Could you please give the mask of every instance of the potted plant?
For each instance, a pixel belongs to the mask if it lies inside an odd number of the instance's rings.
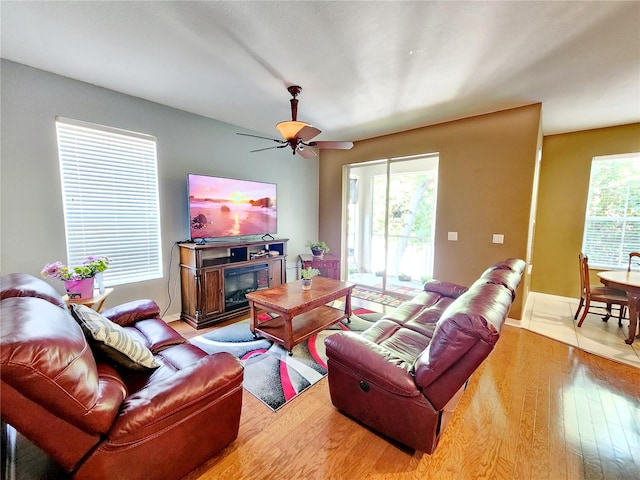
[[[320,274],[320,272],[318,269],[311,267],[301,269],[302,285],[302,289],[307,290],[311,289],[312,282],[312,278]]]
[[[329,253],[330,249],[327,244],[323,241],[315,241],[317,242],[308,241],[306,245],[311,250],[313,255],[317,257],[322,257],[325,253]]]
[[[55,278],[63,281],[70,300],[82,300],[93,297],[95,275],[104,272],[108,267],[110,260],[107,256],[88,256],[81,265],[73,266],[67,266],[58,261],[45,265],[40,273],[44,277]]]

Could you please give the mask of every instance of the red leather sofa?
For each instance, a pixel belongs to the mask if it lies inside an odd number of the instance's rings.
[[[51,285],[31,275],[17,273],[3,276],[0,280],[0,308],[1,414],[3,423],[10,424],[59,463],[75,479],[179,479],[237,438],[241,411],[243,368],[235,357],[228,353],[208,354],[188,342],[160,318],[158,306],[151,300],[134,301],[105,311],[103,315],[123,327],[147,346],[159,367],[147,371],[119,370],[93,353],[81,328],[68,311],[63,300]]]
[[[384,435],[415,450],[432,454],[471,376],[495,346],[512,303],[526,263],[519,259],[508,259],[489,267],[470,288],[446,282],[434,280],[425,283],[424,292],[387,314],[362,333],[341,332],[328,337],[325,341],[328,364],[328,378],[332,402],[338,409]]]

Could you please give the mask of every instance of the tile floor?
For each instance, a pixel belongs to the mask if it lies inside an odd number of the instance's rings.
[[[523,317],[520,322],[509,320],[508,324],[518,326],[576,347],[588,352],[622,363],[640,368],[640,338],[636,338],[635,342],[631,345],[625,344],[624,340],[628,335],[629,320],[623,320],[623,327],[618,327],[618,317],[611,318],[608,322],[602,322],[602,315],[588,314],[581,327],[577,327],[577,320],[573,320],[578,304],[578,299],[555,296],[531,291],[527,300]]]

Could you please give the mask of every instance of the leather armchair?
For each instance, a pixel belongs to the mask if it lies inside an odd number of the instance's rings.
[[[145,371],[124,370],[93,354],[80,327],[69,313],[60,295],[46,282],[26,274],[12,274],[1,277],[0,316],[1,413],[3,422],[10,424],[54,459],[76,479],[179,479],[237,438],[242,402],[243,367],[234,356],[224,353],[210,355],[188,342],[160,318],[158,306],[150,300],[135,301],[104,311],[103,315],[122,326],[150,349],[159,368]]]

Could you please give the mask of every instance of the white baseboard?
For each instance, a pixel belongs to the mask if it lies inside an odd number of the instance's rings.
[[[169,322],[177,321],[181,319],[181,314],[179,313],[174,314],[168,315],[162,318],[166,323],[171,323]]]
[[[522,328],[522,324],[521,320],[511,319],[512,318],[507,318],[505,322],[505,324],[519,328]]]

